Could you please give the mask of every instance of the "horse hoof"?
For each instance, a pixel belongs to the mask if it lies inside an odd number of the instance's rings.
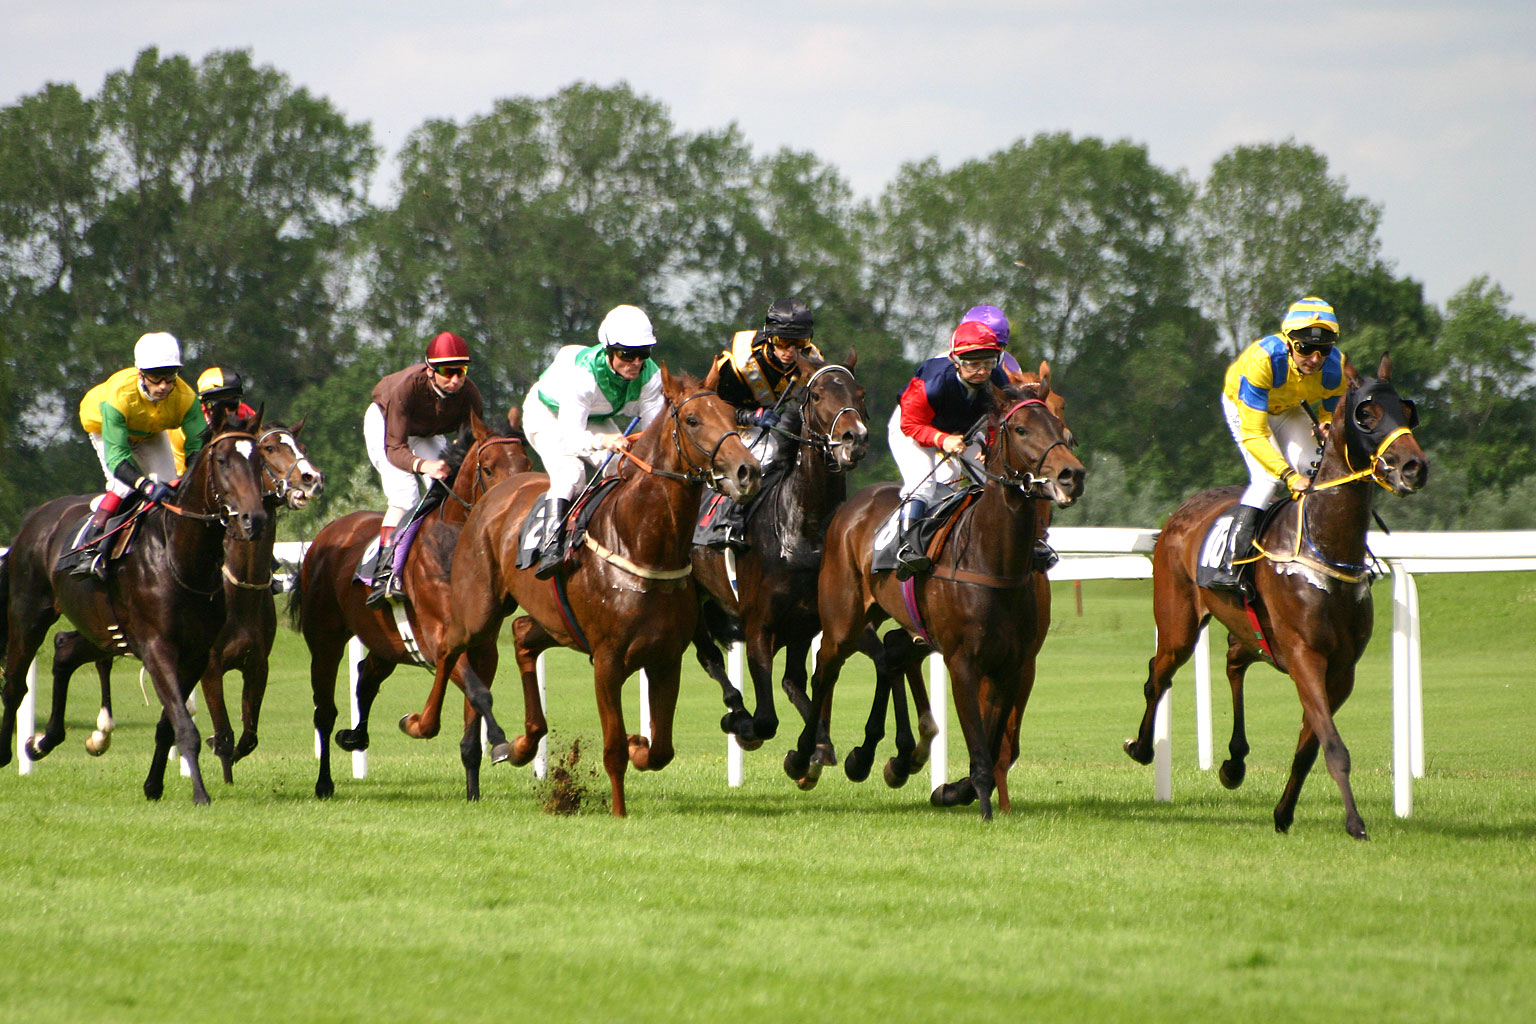
[[[760,749],[764,744],[764,739],[754,736],[750,739],[744,740],[737,736],[737,743],[741,750],[745,752],[751,752]]]
[[[315,789],[315,794],[318,799],[330,799],[334,794],[334,783],[328,780],[317,782]]]
[[[819,767],[832,767],[838,765],[838,759],[832,746],[828,744],[818,744],[815,748],[811,757],[811,765]]]
[[[29,759],[36,761],[41,759],[46,756],[49,751],[46,749],[40,748],[39,743],[44,738],[44,733],[38,732],[24,742],[23,747]]]
[[[894,758],[887,761],[883,770],[884,781],[889,788],[897,789],[904,787],[910,778],[910,774],[902,772],[897,768],[896,762]]]
[[[1224,787],[1230,790],[1236,790],[1243,784],[1246,772],[1245,764],[1229,760],[1223,762],[1218,772],[1218,779]]]
[[[1136,739],[1128,739],[1124,741],[1123,747],[1127,755],[1133,760],[1142,765],[1150,764],[1153,759],[1150,748],[1142,748]]]
[[[848,755],[844,763],[845,774],[850,781],[857,783],[863,782],[868,778],[872,765],[872,755],[866,755],[861,748],[855,748]]]
[[[85,748],[89,755],[99,757],[109,749],[111,742],[110,732],[99,730],[95,730],[85,742]]]
[[[802,778],[796,779],[797,787],[802,791],[809,791],[815,788],[819,782],[822,770],[821,766],[812,763],[808,768],[806,773]]]
[[[336,730],[334,738],[338,747],[349,752],[366,751],[369,746],[369,737],[366,731],[350,729]],[[406,731],[403,726],[401,731]]]
[[[147,800],[156,801],[160,800],[163,794],[163,786],[157,786],[146,783],[143,788]]]
[[[788,777],[797,781],[805,777],[809,768],[809,758],[797,749],[791,749],[786,754],[783,761],[783,768]]]
[[[753,733],[760,743],[775,738],[779,721],[775,718],[766,720],[753,719],[752,724]]]
[[[503,742],[493,746],[491,750],[491,764],[498,764],[507,762],[511,759],[512,751],[509,743]]]

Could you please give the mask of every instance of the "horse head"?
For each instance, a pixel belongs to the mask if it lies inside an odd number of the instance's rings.
[[[825,454],[830,470],[841,472],[855,467],[868,452],[870,444],[864,388],[857,381],[853,372],[857,360],[856,351],[851,349],[844,364],[811,361],[801,350],[796,356],[800,380],[805,383],[799,389],[802,401],[801,412],[805,439]]]
[[[1361,377],[1346,357],[1344,370],[1349,389],[1341,400],[1339,414],[1334,417],[1335,427],[1342,426],[1344,462],[1353,472],[1366,472],[1355,467],[1367,467],[1371,477],[1398,496],[1417,492],[1427,483],[1428,459],[1412,433],[1419,421],[1415,404],[1400,397],[1390,381],[1392,367],[1389,355],[1383,354],[1374,377]]]
[[[211,438],[189,467],[178,495],[185,510],[195,515],[210,515],[225,520],[230,536],[239,541],[253,541],[265,527],[267,517],[260,477],[261,467],[255,435],[244,431],[226,431]],[[253,420],[259,424],[259,415]]]
[[[1043,361],[1037,381],[1000,388],[991,384],[992,410],[988,418],[992,439],[985,456],[988,469],[1005,483],[1013,485],[1029,497],[1049,497],[1062,507],[1069,507],[1082,493],[1085,471],[1082,464],[1070,450],[1075,441],[1057,411],[1053,411],[1049,366]],[[1065,407],[1058,399],[1057,410]]]
[[[280,424],[262,426],[264,407],[248,422],[233,418],[228,421],[229,429],[245,430],[255,436],[257,452],[261,461],[262,483],[265,491],[295,510],[303,509],[311,499],[319,496],[324,490],[324,474],[309,461],[298,436],[304,425],[303,418],[291,428]]]
[[[672,424],[672,438],[682,470],[687,477],[700,479],[735,501],[744,502],[755,496],[761,487],[761,466],[737,433],[733,408],[715,394],[718,373],[714,368],[702,383],[686,375],[673,377],[663,362],[660,368],[663,390]]]
[[[495,484],[517,473],[529,471],[533,466],[526,452],[526,440],[520,428],[520,413],[516,417],[510,410],[507,417],[514,432],[506,435],[493,432],[478,415],[472,413],[470,422],[444,452],[442,457],[449,467],[451,491],[470,506]]]

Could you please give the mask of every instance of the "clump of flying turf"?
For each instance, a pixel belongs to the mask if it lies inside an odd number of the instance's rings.
[[[582,807],[592,799],[592,788],[596,781],[594,770],[588,765],[582,765],[581,738],[577,737],[566,752],[553,759],[546,779],[537,790],[544,813],[556,815],[573,815],[579,813]]]

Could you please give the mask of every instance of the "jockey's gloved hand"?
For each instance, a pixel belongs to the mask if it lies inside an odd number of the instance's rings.
[[[738,411],[737,418],[738,424],[744,426],[755,426],[767,429],[778,425],[781,417],[778,411],[770,408],[761,408],[754,410],[743,409]]]
[[[1297,498],[1311,490],[1311,480],[1307,477],[1294,470],[1288,469],[1282,477],[1282,481],[1286,486],[1292,498]]]
[[[152,476],[144,476],[137,483],[137,489],[149,502],[156,503],[171,502],[175,497],[174,489]]]

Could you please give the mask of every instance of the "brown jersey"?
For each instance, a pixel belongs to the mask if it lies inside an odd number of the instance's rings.
[[[471,413],[483,417],[482,397],[473,381],[466,379],[462,388],[454,394],[438,395],[427,376],[425,363],[419,363],[382,378],[372,391],[372,401],[382,409],[385,423],[384,453],[391,464],[410,473],[416,457],[407,445],[407,438],[413,436],[431,436],[457,432],[470,423]]]

